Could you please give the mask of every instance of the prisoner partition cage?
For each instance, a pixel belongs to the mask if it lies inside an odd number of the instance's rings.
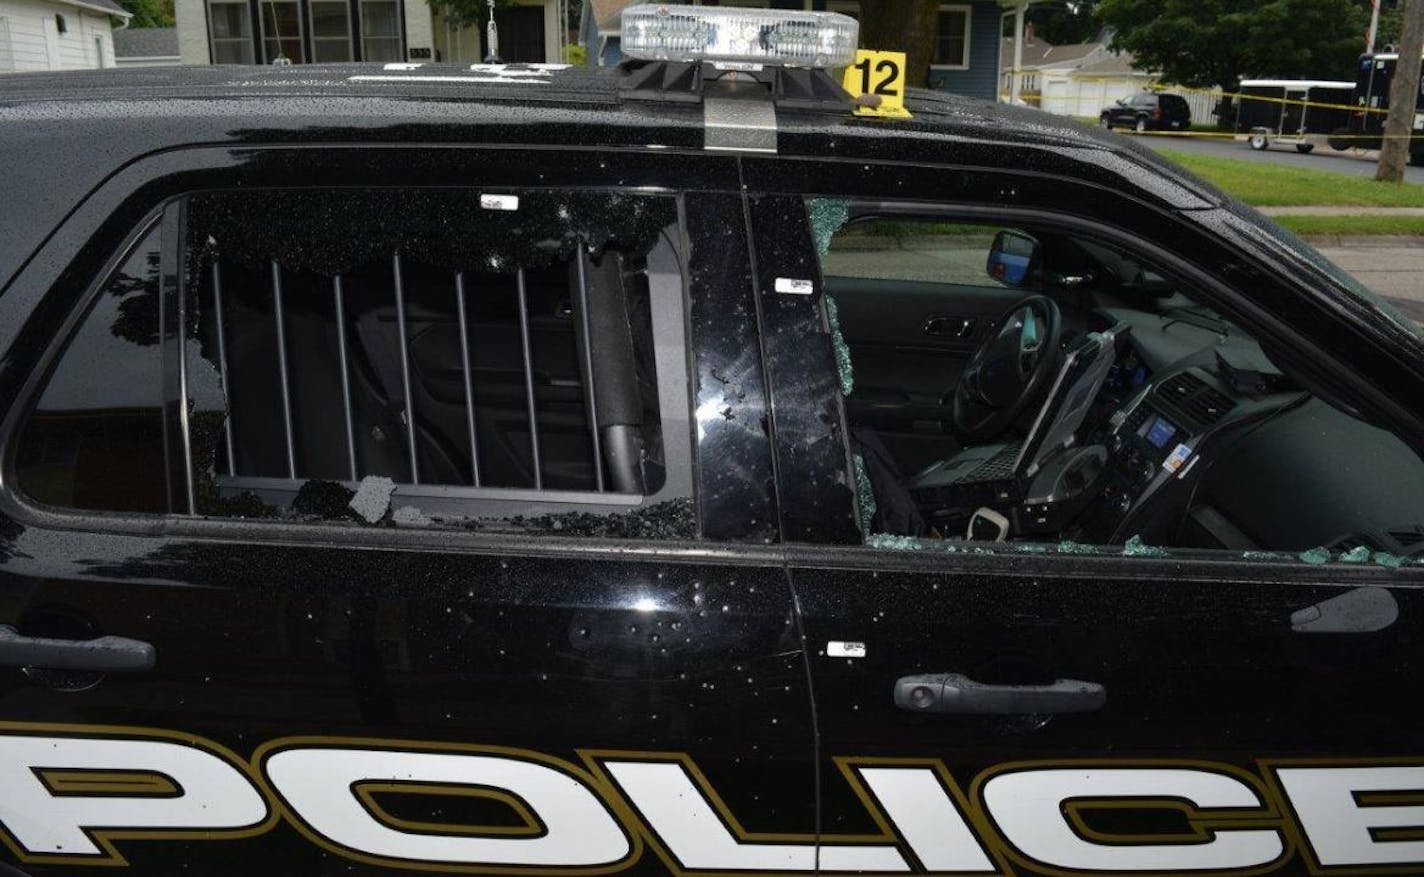
[[[309,479],[355,484],[368,475],[396,481],[397,502],[434,514],[492,518],[561,510],[624,510],[691,494],[684,312],[675,198],[598,191],[484,193],[460,189],[342,189],[204,193],[183,203],[182,385],[190,402],[182,429],[192,472],[187,502],[197,514],[241,514],[255,503],[287,507]]]

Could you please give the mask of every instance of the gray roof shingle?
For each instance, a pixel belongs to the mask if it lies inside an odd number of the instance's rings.
[[[179,55],[179,47],[176,27],[164,28],[131,28],[123,30],[116,30],[113,34],[113,40],[115,55],[122,58],[149,57],[175,57]]]

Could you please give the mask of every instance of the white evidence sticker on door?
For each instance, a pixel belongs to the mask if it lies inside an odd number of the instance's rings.
[[[482,193],[480,197],[480,206],[485,210],[514,211],[519,210],[519,197],[515,195],[490,194]]]
[[[828,641],[826,649],[827,657],[848,658],[864,658],[866,654],[866,644],[862,642]]]
[[[783,294],[808,295],[814,294],[814,284],[812,280],[778,277],[775,281],[775,292]]]

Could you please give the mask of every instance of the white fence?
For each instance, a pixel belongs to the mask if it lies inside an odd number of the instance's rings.
[[[1188,90],[1176,88],[1160,89],[1166,93],[1179,95],[1185,99],[1189,105],[1192,119],[1194,124],[1214,124],[1217,120],[1213,114],[1222,97],[1220,91]],[[1225,119],[1228,125],[1233,123],[1235,119]]]
[[[1220,98],[1219,93],[1202,90],[1174,88],[1158,89],[1154,81],[1142,76],[1076,77],[1065,73],[1056,75],[1045,74],[1042,78],[1042,91],[1039,97],[1039,107],[1049,113],[1095,119],[1102,110],[1122,98],[1147,90],[1157,90],[1181,96],[1189,103],[1193,124],[1215,124],[1213,112]]]

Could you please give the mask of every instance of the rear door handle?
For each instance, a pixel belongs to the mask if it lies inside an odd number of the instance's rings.
[[[1101,684],[1060,678],[1048,686],[981,684],[961,674],[925,674],[902,677],[895,682],[894,697],[896,706],[913,712],[968,715],[1017,715],[1079,713],[1099,710],[1106,702],[1106,690]]]
[[[0,666],[95,672],[132,672],[150,670],[155,666],[156,655],[154,647],[146,642],[114,636],[105,636],[87,640],[73,640],[22,636],[13,626],[0,625]]]

